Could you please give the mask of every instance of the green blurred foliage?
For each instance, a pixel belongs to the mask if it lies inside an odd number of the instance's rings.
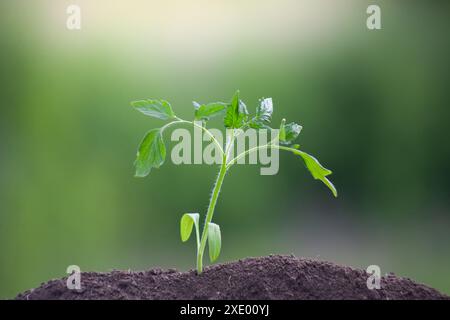
[[[176,51],[177,43],[168,45],[162,28],[151,31],[161,37],[144,39],[136,47],[128,37],[139,33],[141,25],[128,16],[131,29],[115,34],[107,28],[94,26],[95,13],[88,13],[81,31],[65,31],[65,8],[70,2],[37,1],[33,3],[8,0],[0,4],[0,138],[0,297],[11,297],[50,278],[64,276],[67,265],[76,264],[83,270],[142,269],[154,266],[185,268],[194,267],[194,243],[182,244],[178,233],[178,220],[184,212],[204,212],[217,168],[206,166],[176,166],[168,162],[145,179],[134,179],[132,165],[138,143],[148,128],[160,126],[163,122],[140,115],[129,106],[129,101],[147,98],[163,98],[169,100],[177,113],[186,118],[193,117],[192,99],[201,102],[226,101],[238,87],[243,99],[253,111],[260,97],[272,97],[274,102],[274,122],[279,123],[281,115],[304,126],[299,141],[303,149],[317,156],[326,167],[334,170],[331,178],[339,190],[340,197],[335,200],[321,183],[313,180],[295,156],[281,153],[280,172],[275,176],[260,176],[257,166],[235,166],[225,181],[214,219],[221,225],[224,244],[220,261],[273,253],[294,253],[298,255],[314,256],[360,267],[378,263],[384,272],[395,271],[450,293],[448,244],[450,239],[449,180],[450,149],[447,144],[450,94],[450,40],[448,36],[450,12],[446,3],[377,1],[382,8],[383,30],[369,32],[365,27],[367,1],[346,1],[340,9],[342,16],[308,38],[297,28],[274,29],[273,35],[247,32],[245,20],[224,42],[229,48],[205,53],[188,44]],[[316,32],[327,17],[317,16],[307,22]],[[294,2],[283,1],[283,10],[296,9]],[[246,5],[249,19],[256,1]],[[177,11],[177,4],[170,4],[166,14]],[[275,1],[264,1],[268,8],[277,7]],[[239,8],[238,2],[232,2],[227,7]],[[268,24],[283,23],[279,21],[261,21]]]

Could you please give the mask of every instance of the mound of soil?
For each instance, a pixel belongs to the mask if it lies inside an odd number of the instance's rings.
[[[195,271],[181,272],[174,270],[154,269],[142,272],[130,272],[115,271],[108,273],[85,272],[81,274],[81,290],[69,290],[66,286],[66,278],[50,281],[37,288],[19,294],[16,299],[181,299],[185,300],[198,299],[386,299],[450,299],[448,297],[431,288],[408,279],[389,274],[381,278],[381,289],[368,290],[366,283],[368,276],[365,271],[321,261],[297,258],[293,256],[270,256],[259,258],[249,258],[230,263],[220,264],[207,267],[201,275],[197,275]]]

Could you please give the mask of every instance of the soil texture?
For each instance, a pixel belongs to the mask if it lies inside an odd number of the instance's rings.
[[[328,262],[287,256],[272,255],[267,257],[243,259],[235,262],[208,266],[200,276],[193,270],[186,272],[178,272],[174,269],[164,270],[158,268],[140,272],[126,271],[115,271],[107,273],[85,272],[81,273],[81,290],[71,290],[66,287],[67,278],[52,280],[38,287],[19,294],[16,299],[143,299],[180,299],[184,300],[201,299],[277,299],[281,300],[290,299],[381,299],[385,300],[398,299],[449,299],[449,297],[428,286],[417,283],[410,279],[390,274],[382,276],[380,289],[368,289],[367,284],[368,275],[365,271]]]

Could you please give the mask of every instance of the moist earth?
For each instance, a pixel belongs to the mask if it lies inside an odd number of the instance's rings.
[[[60,299],[64,300],[101,299],[180,299],[184,300],[201,299],[309,299],[381,299],[385,300],[400,299],[449,299],[449,297],[428,286],[417,283],[410,279],[399,277],[391,273],[382,277],[380,282],[381,288],[369,290],[367,286],[368,275],[365,271],[328,262],[291,256],[272,255],[267,257],[249,258],[229,263],[208,266],[200,276],[195,271],[179,272],[173,269],[164,270],[158,268],[145,271],[113,271],[108,273],[86,272],[81,273],[81,290],[69,290],[66,284],[67,278],[52,280],[38,287],[19,294],[15,299]]]

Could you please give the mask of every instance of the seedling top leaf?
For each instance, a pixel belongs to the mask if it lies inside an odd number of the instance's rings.
[[[231,103],[228,107],[224,120],[224,124],[226,128],[241,128],[245,123],[247,119],[248,113],[246,106],[239,98],[239,91],[236,92],[232,99]]]
[[[218,116],[222,114],[226,111],[227,106],[225,103],[219,102],[212,103],[206,104],[201,105],[195,102],[194,101],[195,111],[195,120],[208,120],[213,117]]]

